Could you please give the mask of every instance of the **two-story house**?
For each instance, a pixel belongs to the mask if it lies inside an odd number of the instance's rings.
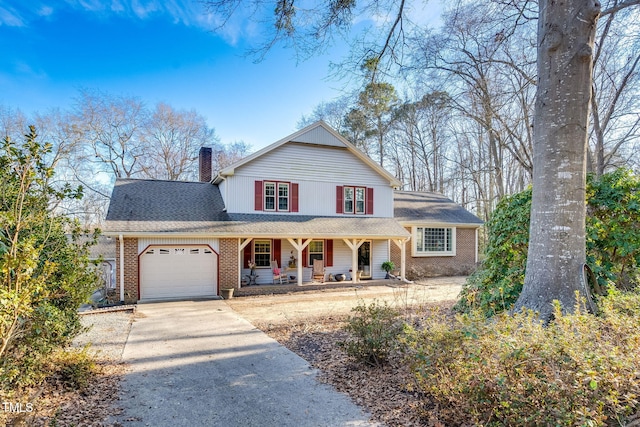
[[[252,265],[255,283],[272,283],[274,264],[298,285],[311,281],[313,260],[321,260],[328,280],[332,275],[345,274],[349,280],[382,279],[386,273],[380,268],[384,261],[393,260],[404,278],[407,265],[415,271],[468,273],[477,263],[477,230],[483,222],[450,200],[436,194],[399,192],[400,182],[323,122],[317,122],[253,154],[211,176],[211,149],[203,148],[200,152],[200,182],[118,179],[114,186],[104,232],[116,238],[117,287],[122,300],[216,296],[222,286],[240,287],[250,275]]]

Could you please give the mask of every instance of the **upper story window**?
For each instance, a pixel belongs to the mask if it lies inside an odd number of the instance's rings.
[[[355,187],[355,213],[360,214],[364,214],[365,212],[365,194],[366,188],[362,187]]]
[[[278,211],[289,211],[289,183],[278,183]]]
[[[337,189],[336,212],[346,214],[373,214],[373,188],[354,186],[338,186]]]
[[[280,212],[298,212],[298,183],[271,181],[255,181],[255,210],[261,211]]]
[[[413,227],[413,256],[440,256],[455,255],[455,228]]]

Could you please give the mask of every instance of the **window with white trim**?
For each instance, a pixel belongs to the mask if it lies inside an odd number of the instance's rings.
[[[438,256],[455,255],[455,228],[421,227],[413,227],[413,256]]]
[[[289,183],[278,183],[278,211],[289,211]]]
[[[324,240],[314,240],[309,243],[308,248],[308,256],[309,258],[308,265],[312,267],[314,259],[323,260],[324,258]]]
[[[356,187],[355,190],[355,204],[356,214],[364,214],[365,212],[365,194],[366,192],[364,187]]]
[[[346,213],[353,213],[354,211],[354,188],[345,186],[343,192],[344,190],[344,207],[343,212]]]
[[[273,182],[264,182],[264,210],[269,211],[276,211],[275,205],[276,207],[275,202],[276,198],[275,193],[276,184]]]
[[[290,211],[290,184],[282,182],[264,182],[264,211]]]
[[[270,267],[271,255],[271,240],[254,240],[254,261],[257,267]]]
[[[344,204],[343,213],[365,214],[365,206],[366,188],[362,187],[344,186],[343,193],[344,191]]]

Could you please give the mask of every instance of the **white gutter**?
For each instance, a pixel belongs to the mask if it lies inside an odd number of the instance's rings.
[[[121,234],[119,235],[120,247],[120,264],[119,268],[120,282],[120,301],[124,303],[124,244],[123,235]]]

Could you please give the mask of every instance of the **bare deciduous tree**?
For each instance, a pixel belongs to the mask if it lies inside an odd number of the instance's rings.
[[[166,103],[158,103],[153,111],[149,113],[148,117],[141,129],[141,139],[147,155],[140,157],[141,174],[145,177],[155,179],[178,180],[191,180],[197,178],[197,161],[199,148],[205,146],[219,146],[219,141],[213,129],[209,128],[204,117],[194,111],[176,110]]]

